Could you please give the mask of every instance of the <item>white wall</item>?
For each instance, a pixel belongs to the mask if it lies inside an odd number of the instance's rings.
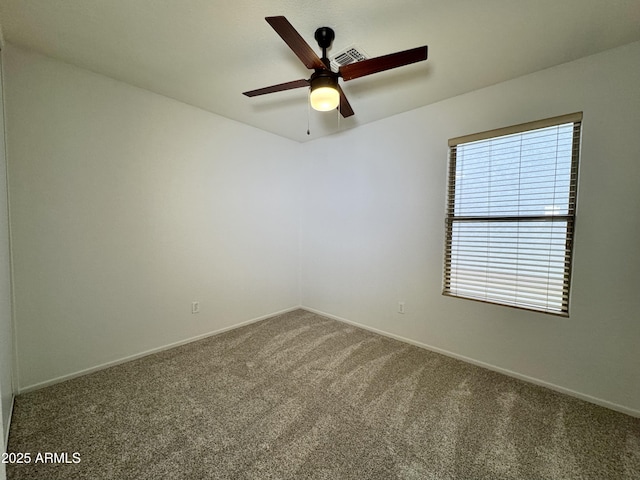
[[[0,414],[0,453],[5,451],[6,446],[5,441],[8,434],[13,401],[13,386],[12,379],[13,357],[13,346],[11,296],[10,265],[9,230],[7,195],[5,144],[4,124],[3,93],[2,74],[0,74],[0,401],[1,405]],[[5,479],[5,466],[3,463],[0,467],[0,479]],[[0,72],[2,71],[2,53],[0,53]]]
[[[320,311],[532,379],[635,414],[640,414],[640,214],[640,42],[480,90],[309,144],[306,163],[302,229],[302,306]],[[442,296],[447,140],[452,137],[583,110],[583,134],[570,319]],[[406,315],[396,313],[397,301],[406,301]]]
[[[7,128],[19,389],[23,389],[299,305],[298,263],[299,153],[300,145],[146,91],[8,45],[5,52]],[[191,315],[191,301],[200,301],[201,314]]]

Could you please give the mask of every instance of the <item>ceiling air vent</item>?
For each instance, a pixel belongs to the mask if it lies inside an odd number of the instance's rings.
[[[336,71],[341,67],[349,64],[358,62],[369,58],[367,54],[360,48],[354,45],[352,45],[330,57],[330,63],[333,70]]]

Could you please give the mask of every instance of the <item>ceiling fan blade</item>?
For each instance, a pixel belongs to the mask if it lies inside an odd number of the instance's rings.
[[[246,96],[251,97],[272,93],[309,86],[309,81],[304,79],[303,79],[293,81],[275,85],[254,90],[242,93]]]
[[[266,17],[265,19],[299,58],[306,67],[310,69],[327,69],[324,63],[284,16],[275,16],[273,17]]]
[[[365,60],[340,67],[339,72],[343,79],[346,81],[391,69],[426,60],[428,49],[427,45],[415,48]]]
[[[337,88],[339,92],[340,96],[339,110],[341,115],[345,118],[352,116],[354,112],[343,91],[341,87],[337,84]]]

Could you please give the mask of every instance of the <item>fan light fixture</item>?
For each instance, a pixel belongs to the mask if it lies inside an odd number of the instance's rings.
[[[352,116],[354,112],[338,82],[339,78],[346,82],[354,79],[426,60],[428,47],[424,46],[355,62],[340,66],[337,72],[332,71],[330,61],[327,57],[327,51],[335,37],[335,32],[329,27],[321,27],[316,30],[314,37],[322,51],[321,59],[284,16],[265,17],[265,19],[307,68],[314,71],[310,79],[300,79],[245,92],[245,96],[251,97],[299,88],[310,88],[309,100],[312,107],[319,111],[328,111],[339,108],[339,114],[346,118]]]
[[[329,76],[318,76],[312,80],[311,84],[310,101],[312,108],[318,111],[329,111],[337,108],[340,100],[340,95],[337,89],[337,80]]]

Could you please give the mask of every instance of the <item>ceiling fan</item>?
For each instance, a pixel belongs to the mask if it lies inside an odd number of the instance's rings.
[[[265,19],[298,57],[306,67],[315,71],[309,79],[302,79],[244,92],[246,96],[251,97],[304,87],[310,87],[310,101],[313,108],[320,111],[328,111],[338,108],[341,115],[346,118],[355,114],[338,82],[340,77],[345,81],[426,60],[428,47],[424,46],[369,59],[341,66],[337,73],[331,70],[329,60],[326,53],[335,37],[334,31],[328,27],[319,27],[315,33],[315,38],[322,51],[322,59],[318,56],[284,16],[265,17]]]

